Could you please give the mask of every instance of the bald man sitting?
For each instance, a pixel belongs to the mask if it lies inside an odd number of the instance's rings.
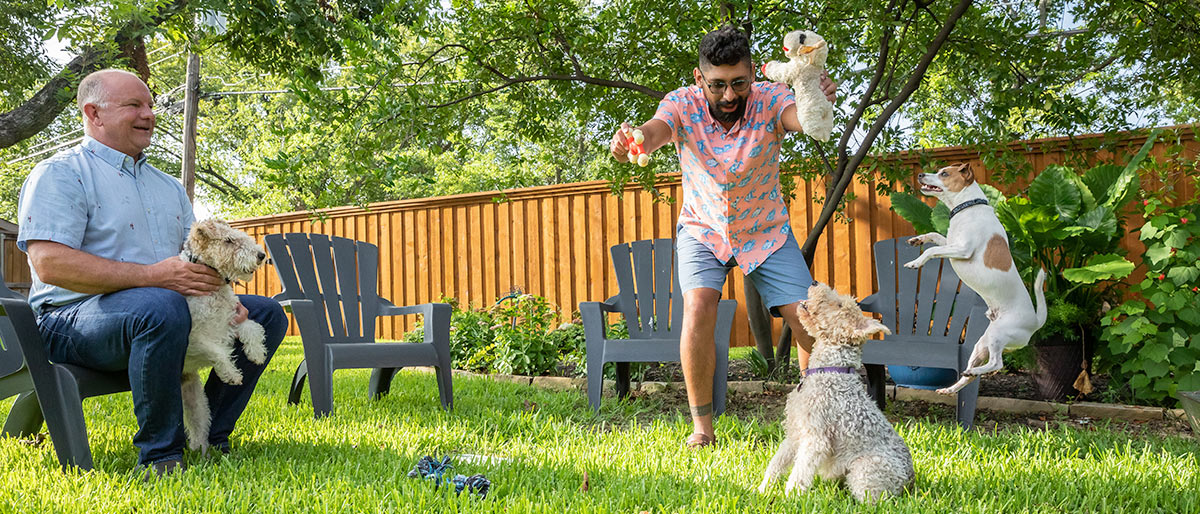
[[[223,278],[207,266],[180,260],[178,256],[195,215],[182,184],[148,164],[144,150],[150,146],[155,124],[152,96],[146,84],[135,74],[110,68],[87,75],[78,86],[77,103],[83,118],[85,135],[81,143],[37,164],[25,182],[20,192],[18,246],[27,253],[33,273],[30,298],[51,360],[107,371],[127,370],[139,429],[133,439],[147,479],[183,469],[184,440],[180,378],[192,321],[184,296],[210,294],[223,284]],[[234,357],[245,378],[241,386],[228,385],[211,375],[204,388],[213,412],[209,445],[227,454],[230,449],[229,437],[267,363],[255,365],[243,354],[239,344]],[[268,360],[286,333],[287,319],[278,303],[266,297],[242,295],[235,322],[253,319],[267,330]]]

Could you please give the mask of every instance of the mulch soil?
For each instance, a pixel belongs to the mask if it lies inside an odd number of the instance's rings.
[[[1139,437],[1148,435],[1194,437],[1191,428],[1186,422],[1177,420],[1149,421],[1131,421],[1099,419],[1061,415],[1031,415],[979,410],[976,419],[976,429],[981,431],[1046,430],[1068,425],[1087,430],[1103,428],[1126,433],[1132,437]],[[767,390],[761,393],[744,394],[730,393],[727,403],[727,412],[742,419],[758,419],[764,422],[777,422],[781,420],[787,392]],[[983,377],[980,389],[981,396],[1039,400],[1036,384],[1027,372],[1002,372]],[[954,409],[950,406],[919,401],[894,401],[889,403],[886,415],[895,423],[910,419],[926,419],[949,424],[956,423]],[[683,378],[679,363],[653,363],[633,375],[633,380],[683,383]],[[681,387],[652,394],[662,395],[661,414],[672,415],[685,410],[687,403],[686,394]],[[1108,392],[1109,377],[1102,375],[1092,375],[1094,389],[1091,394],[1074,397],[1068,401],[1110,402],[1113,395]],[[752,372],[748,363],[743,360],[730,360],[730,381],[764,380]],[[782,379],[771,381],[792,384],[797,382],[798,370],[788,369],[782,375]],[[645,397],[647,393],[633,391],[633,398]]]

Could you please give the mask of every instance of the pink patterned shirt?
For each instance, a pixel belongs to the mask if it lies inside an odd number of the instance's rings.
[[[755,82],[752,86],[744,116],[727,132],[711,117],[706,100],[699,86],[684,87],[668,93],[661,102],[653,118],[667,123],[670,127],[682,170],[683,201],[679,221],[693,237],[707,245],[722,263],[734,258],[747,275],[784,243],[790,230],[786,205],[779,188],[779,165],[780,141],[786,132],[782,125],[781,116],[786,107],[795,103],[792,89],[781,83]]]

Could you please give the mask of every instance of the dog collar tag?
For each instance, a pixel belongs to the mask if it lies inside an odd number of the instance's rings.
[[[949,217],[951,219],[957,214],[963,210],[973,206],[980,205],[988,205],[988,200],[980,198],[969,200],[958,205],[951,210]]]

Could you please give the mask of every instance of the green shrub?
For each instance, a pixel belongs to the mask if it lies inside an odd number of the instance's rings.
[[[1147,270],[1146,278],[1130,289],[1139,297],[1124,302],[1108,313],[1103,320],[1102,344],[1098,350],[1115,383],[1127,386],[1137,400],[1154,404],[1172,403],[1168,398],[1178,398],[1177,391],[1200,390],[1200,370],[1197,365],[1200,354],[1200,240],[1200,203],[1170,209],[1155,199],[1143,202],[1146,222],[1140,230],[1140,239],[1147,246],[1141,261]]]
[[[545,298],[530,294],[520,294],[497,303],[492,309],[495,350],[495,360],[492,365],[492,370],[499,373],[529,375],[542,375],[554,369],[558,359],[558,350],[548,334],[558,318],[558,314]]]

